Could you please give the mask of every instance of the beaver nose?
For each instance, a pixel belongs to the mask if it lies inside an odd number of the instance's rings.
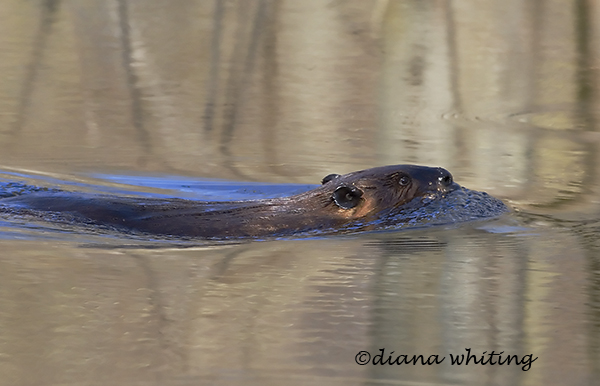
[[[443,168],[437,168],[438,173],[437,180],[437,187],[439,191],[449,192],[454,190],[459,186],[454,181],[451,173]]]

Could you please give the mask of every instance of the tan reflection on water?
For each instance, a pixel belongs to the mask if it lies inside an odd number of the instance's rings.
[[[333,241],[315,242],[289,242],[235,246],[228,248],[185,250],[120,250],[116,251],[54,246],[47,252],[31,251],[21,242],[4,244],[0,326],[2,384],[68,384],[80,382],[95,384],[130,382],[147,385],[159,377],[171,382],[188,379],[191,385],[212,379],[219,381],[232,377],[251,382],[267,375],[282,376],[338,376],[342,379],[360,376],[364,369],[351,363],[352,352],[367,348],[372,295],[370,281],[375,260],[360,255],[360,243],[350,242],[342,246]]]
[[[163,249],[82,247],[74,241],[0,240],[0,384],[11,384],[357,384],[417,382],[473,384],[585,385],[599,373],[598,291],[598,156],[600,7],[596,1],[359,1],[195,0],[178,2],[113,0],[0,1],[0,167],[67,174],[82,172],[150,172],[261,181],[317,183],[326,174],[403,162],[445,166],[466,186],[491,192],[526,212],[517,217],[533,229],[498,235],[462,228],[422,233],[435,241],[424,246],[415,232],[417,248],[391,235],[360,238],[259,243],[213,249]],[[379,367],[354,365],[356,351],[384,347],[410,354],[500,349],[540,356],[527,373],[516,367]]]
[[[256,180],[314,182],[332,171],[343,172],[374,165],[409,162],[446,166],[465,184],[516,199],[519,203],[552,205],[559,188],[543,186],[550,196],[540,201],[537,187],[545,184],[544,165],[556,161],[565,166],[553,175],[564,187],[580,183],[580,174],[594,178],[598,138],[595,133],[598,110],[598,26],[591,22],[599,12],[595,2],[578,1],[576,8],[563,2],[525,3],[518,1],[471,4],[467,2],[354,1],[340,3],[268,1],[191,1],[167,6],[159,2],[45,0],[39,4],[9,0],[2,3],[2,37],[0,141],[2,165],[57,171],[122,169]],[[548,153],[540,138],[553,137],[560,145]]]
[[[159,378],[162,384],[281,384],[305,384],[311,379],[318,384],[362,384],[367,378],[429,382],[456,382],[468,384],[484,379],[493,384],[585,384],[598,364],[591,363],[586,316],[585,261],[573,238],[565,232],[545,232],[529,239],[512,235],[495,235],[469,228],[398,235],[374,235],[353,239],[267,242],[215,248],[173,249],[104,249],[79,247],[69,244],[47,245],[44,251],[20,241],[4,242],[0,278],[3,284],[0,299],[1,384],[153,384]],[[519,366],[451,366],[448,354],[464,352],[465,347],[479,354],[494,351],[514,355],[532,354],[538,358],[527,372]],[[361,349],[377,354],[381,348],[401,354],[448,357],[442,364],[431,366],[358,366],[353,358]],[[564,246],[557,250],[551,239],[557,239]]]

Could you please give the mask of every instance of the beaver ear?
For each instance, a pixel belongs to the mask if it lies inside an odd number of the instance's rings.
[[[322,179],[322,184],[326,184],[327,182],[331,181],[340,177],[342,175],[336,174],[330,174],[326,176]]]
[[[356,207],[360,203],[363,192],[359,189],[355,187],[339,186],[333,193],[332,198],[336,205],[343,209],[350,209]]]

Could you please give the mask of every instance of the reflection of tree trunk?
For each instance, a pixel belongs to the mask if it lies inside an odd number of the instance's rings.
[[[259,43],[266,17],[266,0],[258,0],[249,32],[245,21],[249,12],[246,8],[248,3],[246,1],[242,1],[238,10],[238,27],[232,60],[232,69],[228,74],[228,80],[225,90],[225,103],[223,113],[223,126],[219,146],[220,152],[224,157],[224,165],[240,177],[246,177],[236,167],[232,158],[231,147],[235,132],[238,117],[244,105],[246,90],[249,86],[249,81],[253,74]]]
[[[457,52],[457,41],[454,11],[450,2],[443,2],[443,11],[445,15],[446,41],[448,53],[449,79],[449,84],[452,102],[452,106],[449,112],[450,115],[455,114],[458,116],[463,113],[463,105],[459,88],[459,66]],[[456,154],[460,163],[466,166],[470,166],[472,157],[468,139],[468,133],[463,125],[454,125],[454,139],[453,144],[456,150]],[[447,117],[452,120],[452,115]]]
[[[531,64],[527,75],[532,79],[529,84],[528,91],[521,110],[528,113],[533,111],[536,102],[535,97],[537,93],[537,82],[536,80],[538,72],[539,64],[543,59],[541,53],[542,40],[541,33],[543,22],[542,16],[543,4],[541,0],[533,0],[528,17],[530,21],[531,40],[530,45]],[[527,196],[527,192],[536,190],[534,185],[537,184],[535,173],[535,161],[534,157],[522,157],[519,161],[523,163],[523,180],[520,194]],[[530,133],[522,138],[524,150],[525,154],[533,154],[535,149],[535,134],[530,129]]]
[[[600,85],[598,76],[600,63],[594,49],[600,42],[600,28],[594,29],[594,22],[600,14],[600,6],[595,2],[589,2],[585,0],[577,0],[576,9],[577,43],[578,53],[579,113],[583,126],[587,132],[597,132],[598,110],[600,103],[598,89]],[[577,232],[580,236],[580,241],[585,249],[589,272],[588,304],[593,305],[600,304],[600,251],[600,245],[597,241],[597,234],[592,228],[584,232]],[[588,170],[586,184],[588,194],[593,198],[598,198],[598,181],[600,181],[600,159],[599,138],[595,136],[595,140],[586,142],[586,155],[585,166]],[[595,375],[600,373],[600,312],[597,307],[592,307],[587,311],[590,315],[588,347],[592,371]],[[597,203],[592,211],[597,218],[598,210]]]
[[[146,279],[146,285],[149,292],[148,297],[148,303],[150,307],[148,314],[153,315],[148,319],[153,320],[157,330],[151,332],[151,336],[156,337],[156,355],[150,355],[157,362],[150,364],[155,368],[159,368],[165,365],[165,363],[185,363],[185,354],[181,348],[172,345],[169,341],[169,337],[165,336],[169,321],[164,308],[165,306],[161,298],[161,288],[156,274],[150,265],[149,259],[145,256],[141,256],[131,253],[130,256],[134,258],[139,265]],[[174,360],[168,360],[172,358],[165,358],[170,354],[174,354],[177,358]]]
[[[456,56],[447,43],[453,38],[447,35],[453,31],[451,26],[443,25],[451,21],[444,7],[437,7],[438,3],[415,1],[391,2],[386,12],[383,34],[384,59],[381,74],[381,132],[380,145],[386,157],[381,162],[388,163],[408,162],[438,165],[450,165],[455,153],[453,147],[448,145],[454,141],[454,123],[447,119],[439,119],[455,109],[456,87],[452,81],[451,71],[456,65]]]
[[[60,4],[60,0],[44,0],[42,4],[42,8],[40,25],[33,44],[33,52],[31,61],[28,65],[19,100],[19,105],[16,114],[16,118],[13,124],[11,132],[9,134],[13,141],[19,135],[26,120],[30,105],[32,96],[38,77],[39,70],[43,60],[44,52],[46,48],[48,38],[51,34],[52,25],[54,21],[56,12]]]
[[[145,127],[141,90],[139,86],[139,76],[133,67],[135,42],[128,0],[75,0],[69,2],[70,14],[77,39],[81,73],[81,91],[85,118],[86,134],[80,141],[80,145],[94,149],[115,148],[115,144],[127,149],[137,167],[143,167],[151,156],[151,146],[149,134]]]
[[[537,7],[534,18],[536,37],[534,53],[536,74],[541,88],[532,101],[534,123],[542,125],[544,130],[541,136],[533,131],[528,139],[531,153],[541,152],[545,146],[544,140],[549,141],[553,140],[561,146],[561,152],[566,154],[565,166],[563,170],[568,170],[569,174],[559,171],[547,171],[545,175],[553,176],[562,174],[561,185],[573,185],[568,195],[560,194],[545,200],[537,198],[537,207],[568,212],[598,212],[594,208],[593,200],[597,195],[598,170],[599,150],[597,141],[582,141],[578,144],[555,137],[556,130],[569,130],[582,127],[587,131],[596,131],[595,106],[595,94],[593,73],[592,22],[594,15],[586,0],[578,0],[571,15],[574,28],[568,48],[573,48],[573,56],[566,59],[551,57],[549,61],[547,56],[554,55],[562,51],[543,52],[549,37],[543,36],[544,28],[548,28],[548,20],[542,18],[543,12],[550,13],[554,10],[545,3],[536,2]],[[532,156],[528,161],[529,177],[524,185],[524,191],[535,191],[543,183],[544,171],[552,162]],[[569,91],[569,86],[573,87],[571,94],[559,95],[559,108],[545,100],[555,100],[556,96],[547,91],[553,85],[571,77],[572,81],[563,88]],[[568,124],[552,130],[543,126],[552,122],[550,117],[537,121],[535,116],[553,112],[560,118],[567,120]],[[544,76],[545,66],[554,61],[554,65],[568,68],[554,71],[557,80]],[[577,167],[573,166],[572,148],[582,155],[577,161]],[[574,169],[580,169],[580,176],[570,171]],[[572,68],[561,62],[569,59]],[[550,157],[555,158],[555,154],[551,152]]]
[[[211,48],[209,76],[207,81],[206,96],[206,100],[204,112],[204,129],[208,132],[212,131],[213,126],[215,106],[217,102],[217,95],[219,88],[219,83],[220,69],[222,65],[221,60],[221,48],[223,31],[224,3],[222,0],[215,0],[214,5],[215,9],[213,19],[213,28],[210,47]]]
[[[591,45],[594,39],[592,28],[593,13],[591,8],[586,0],[577,0],[575,16],[575,21],[577,28],[576,33],[578,56],[577,80],[578,84],[578,102],[579,111],[578,115],[582,121],[581,124],[587,131],[597,131],[596,123],[595,110],[598,106],[596,96],[594,78],[594,65],[593,50]],[[589,170],[586,174],[586,179],[587,193],[597,196],[599,176],[597,175],[598,171],[598,165],[600,154],[597,141],[593,142],[587,142],[585,167]]]
[[[588,230],[588,234],[580,234],[579,239],[585,251],[585,256],[587,260],[588,284],[587,292],[588,296],[588,300],[587,304],[591,305],[587,311],[590,315],[590,319],[588,334],[589,334],[588,347],[592,372],[596,374],[600,374],[600,310],[597,306],[600,302],[600,243],[597,242],[597,232]],[[590,238],[587,241],[586,236]]]
[[[132,41],[128,3],[128,0],[118,0],[118,5],[119,25],[121,32],[121,50],[123,58],[123,66],[126,78],[126,83],[130,96],[132,124],[137,136],[139,143],[144,150],[140,162],[142,167],[148,162],[147,158],[151,156],[152,149],[149,135],[145,129],[144,124],[144,118],[141,100],[141,92],[138,86],[138,80],[133,68],[133,64],[134,60],[132,52]]]
[[[527,183],[523,185],[525,195],[539,208],[564,210],[566,206],[579,205],[583,203],[582,181],[586,180],[588,171],[581,165],[584,160],[585,145],[571,140],[563,140],[563,135],[580,125],[579,108],[578,64],[581,53],[578,45],[577,26],[579,22],[575,7],[566,8],[564,2],[556,1],[536,1],[534,15],[536,44],[534,48],[535,60],[534,66],[535,92],[532,99],[533,107],[529,121],[529,134],[528,138],[531,143],[531,154],[522,161],[531,175]],[[534,197],[530,192],[536,192]]]
[[[210,39],[210,56],[203,121],[205,133],[214,133],[212,138],[217,140],[218,151],[222,156],[222,163],[239,178],[250,179],[241,172],[234,161],[232,147],[235,141],[239,123],[252,91],[252,81],[258,59],[264,55],[275,54],[274,50],[270,51],[264,36],[272,27],[271,15],[273,7],[269,0],[241,1],[237,3],[235,20],[232,24],[231,16],[226,10],[222,1],[216,0],[214,4],[212,35]],[[274,70],[273,61],[265,57],[265,71]],[[274,82],[275,74],[266,72],[265,77],[271,77],[266,82]],[[235,26],[235,31],[232,36],[229,32],[231,24]],[[226,54],[229,46],[233,46],[230,56]],[[257,146],[256,142],[247,145]],[[266,96],[260,95],[261,101]],[[267,83],[266,88],[270,87]]]
[[[278,84],[279,78],[278,79],[277,37],[277,33],[275,21],[279,18],[279,1],[273,1],[268,7],[267,21],[264,25],[265,33],[264,42],[262,52],[263,59],[262,84],[264,91],[262,114],[261,140],[267,168],[277,175],[284,175],[287,173],[279,167],[280,161],[278,157],[279,150],[277,144],[278,137],[279,105],[278,101],[280,100]]]

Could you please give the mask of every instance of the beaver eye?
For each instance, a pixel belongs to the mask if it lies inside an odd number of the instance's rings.
[[[333,194],[332,198],[336,205],[343,209],[350,209],[356,207],[360,203],[363,192],[359,188],[353,187],[341,186],[336,189]]]
[[[400,177],[398,181],[400,186],[407,186],[410,182],[410,177],[409,177],[405,175],[401,177]]]

